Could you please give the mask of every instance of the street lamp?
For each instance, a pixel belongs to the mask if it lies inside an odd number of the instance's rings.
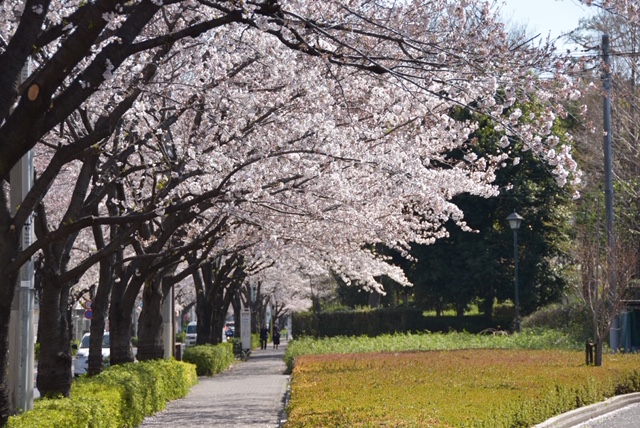
[[[520,333],[520,324],[519,301],[518,271],[518,257],[517,234],[518,230],[524,218],[519,215],[515,211],[507,217],[510,227],[513,231],[514,241],[514,258],[515,266],[514,264],[515,276],[515,305],[516,327],[516,331]]]

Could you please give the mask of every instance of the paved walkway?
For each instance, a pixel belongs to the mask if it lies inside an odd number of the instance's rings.
[[[244,428],[279,427],[284,411],[284,402],[289,376],[284,374],[285,368],[283,358],[287,341],[283,341],[277,350],[272,349],[272,345],[266,350],[254,350],[246,362],[237,361],[230,369],[216,376],[199,378],[199,383],[192,388],[187,397],[169,402],[165,410],[145,419],[140,427],[144,428],[153,427],[173,428],[180,427],[229,427]]]

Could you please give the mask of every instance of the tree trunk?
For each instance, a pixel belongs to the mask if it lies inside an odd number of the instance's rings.
[[[216,315],[212,317],[212,340],[211,342],[213,345],[222,343],[222,337],[224,329],[225,323],[226,314],[219,311]]]
[[[369,295],[368,302],[369,306],[372,308],[378,308],[380,305],[381,298],[381,294],[375,291],[371,291]]]
[[[240,337],[242,332],[241,319],[241,300],[239,292],[231,301],[234,316],[235,328],[234,334],[236,337]],[[253,330],[253,326],[254,322],[253,318],[255,317],[251,302],[249,305],[251,312],[251,316],[250,325],[246,327],[250,328],[250,332],[254,332],[258,330]]]
[[[480,309],[487,320],[492,320],[493,316],[493,310],[495,298],[495,292],[492,286],[489,293],[482,300]]]
[[[222,342],[222,336],[225,323],[226,315],[231,299],[226,300],[224,295],[225,289],[218,280],[212,284],[212,289],[210,290],[211,298],[210,302],[211,308],[211,335],[209,343],[214,344],[218,344]],[[230,293],[232,290],[228,290]]]
[[[7,369],[9,361],[9,337],[11,308],[16,288],[18,276],[16,272],[11,272],[6,268],[6,264],[11,260],[18,249],[19,240],[14,230],[19,230],[12,222],[8,209],[9,205],[8,200],[8,193],[0,188],[0,427],[5,425],[11,412],[8,385],[8,373]]]
[[[228,293],[232,292],[233,285],[226,281],[216,277],[216,281],[212,284],[211,295],[212,316],[211,323],[211,332],[212,334],[210,343],[214,344],[218,344],[222,342],[222,337],[224,329],[227,312],[231,303],[231,298],[225,298],[225,291]]]
[[[594,366],[599,367],[603,365],[603,339],[599,337],[596,341],[595,346],[595,361]]]
[[[233,257],[228,259],[223,264],[219,259],[214,263],[203,263],[200,272],[194,273],[194,283],[196,287],[196,312],[198,316],[197,339],[197,344],[217,344],[222,342],[222,334],[227,311],[246,276],[242,267],[243,257]],[[239,321],[239,316],[235,316],[236,322]]]
[[[9,327],[11,308],[17,278],[14,276],[0,282],[0,365],[3,369],[0,372],[0,426],[4,426],[8,419],[10,413],[10,409],[8,385],[7,370],[3,368],[8,367]]]
[[[91,339],[89,348],[88,367],[87,372],[89,376],[92,376],[101,373],[103,365],[102,345],[106,323],[104,314],[96,317],[95,308],[94,309],[95,299],[92,305],[93,316],[90,327],[90,335]]]
[[[156,359],[161,359],[164,357],[163,328],[163,319],[161,313],[163,298],[161,283],[161,279],[153,278],[145,286],[143,293],[143,305],[139,320],[138,345],[137,360],[144,361]]]
[[[126,289],[126,281],[123,280],[114,284],[111,293],[111,299],[109,311],[110,349],[110,364],[114,365],[128,363],[134,361],[134,357],[131,347],[131,327],[133,322],[132,315],[133,308],[125,301],[124,296]]]
[[[103,364],[102,349],[103,336],[106,329],[106,313],[108,306],[108,289],[98,287],[98,292],[92,303],[91,309],[93,313],[91,321],[90,330],[91,341],[90,342],[88,362],[88,375],[92,376],[101,373]]]
[[[209,291],[212,281],[212,264],[209,262],[203,264],[198,275],[194,275],[194,283],[198,286],[197,290],[196,307],[196,314],[198,318],[197,331],[197,338],[196,343],[199,345],[210,343],[209,339],[211,336],[211,330],[212,308],[209,299]]]
[[[115,256],[111,256],[104,259],[100,262],[100,273],[99,284],[91,307],[93,313],[90,330],[92,339],[90,345],[88,363],[88,374],[91,376],[101,373],[103,365],[102,348],[102,341],[104,333],[106,329],[106,314],[108,313],[109,299],[113,282],[113,272],[112,268],[115,260]]]
[[[46,267],[47,271],[44,279],[39,322],[42,326],[41,333],[46,340],[41,340],[39,361],[38,362],[37,386],[42,396],[51,396],[58,395],[69,396],[72,380],[72,372],[71,367],[72,359],[70,349],[70,335],[68,319],[68,304],[69,284],[60,285],[55,283],[55,270]]]

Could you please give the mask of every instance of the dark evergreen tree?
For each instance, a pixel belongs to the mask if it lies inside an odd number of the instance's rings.
[[[561,297],[566,285],[565,279],[560,272],[567,240],[566,231],[570,200],[569,191],[558,186],[547,166],[529,151],[523,151],[520,143],[516,140],[511,142],[508,164],[498,172],[495,183],[500,189],[500,196],[487,199],[470,195],[459,195],[452,201],[464,211],[466,223],[476,232],[465,232],[452,222],[447,223],[448,237],[430,245],[412,245],[411,254],[417,261],[402,264],[407,275],[414,284],[413,294],[416,304],[439,314],[446,309],[453,309],[461,316],[471,303],[478,303],[482,312],[491,317],[494,301],[514,300],[514,263],[513,238],[506,217],[515,210],[526,219],[518,232],[520,302],[522,313],[526,314]],[[470,143],[478,154],[492,153],[497,154],[501,151],[498,142],[502,136],[489,120],[482,120]],[[469,112],[456,112],[455,116],[462,121],[470,116]],[[554,133],[560,136],[565,132],[557,124]],[[526,116],[527,108],[520,106]]]

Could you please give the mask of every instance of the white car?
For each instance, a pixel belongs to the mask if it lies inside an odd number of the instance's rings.
[[[86,333],[82,338],[81,343],[74,361],[74,375],[78,376],[86,373],[88,369],[88,360],[89,352],[90,334]],[[108,332],[105,332],[103,336],[102,347],[103,366],[109,365],[110,349],[110,336]]]
[[[186,346],[191,346],[196,344],[197,338],[197,322],[190,322],[187,327],[186,332]]]

